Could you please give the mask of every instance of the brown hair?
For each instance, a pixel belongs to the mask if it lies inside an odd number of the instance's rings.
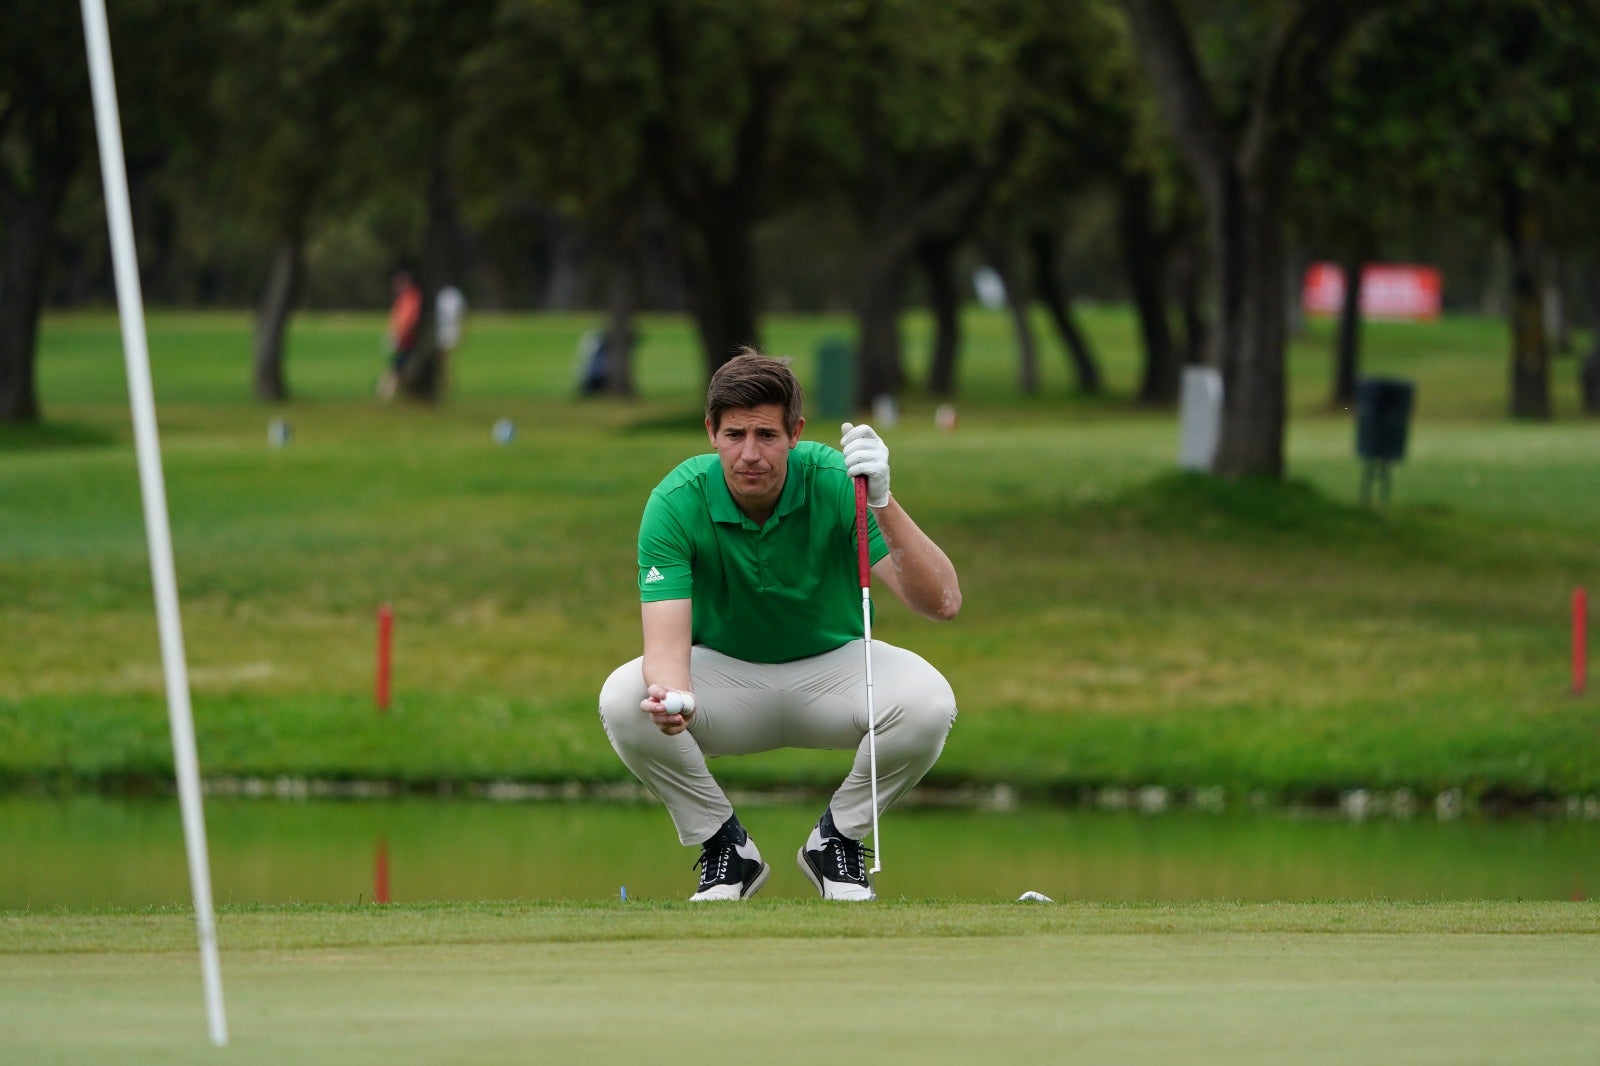
[[[714,432],[720,428],[720,418],[724,411],[776,404],[782,408],[785,430],[792,435],[801,422],[803,396],[801,386],[789,366],[789,360],[769,357],[747,345],[713,374],[707,391],[706,416]]]

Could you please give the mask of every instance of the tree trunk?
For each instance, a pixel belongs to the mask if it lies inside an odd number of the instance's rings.
[[[658,203],[645,203],[640,221],[639,262],[640,305],[643,309],[679,313],[688,311],[689,303],[685,290],[685,281],[679,234]]]
[[[88,143],[83,133],[91,115],[87,94],[80,88],[62,99],[46,89],[42,98],[27,92],[10,101],[0,92],[0,424],[35,424],[41,419],[36,376],[38,330],[58,222],[69,186]]]
[[[1029,317],[1030,301],[1027,289],[1014,267],[1011,249],[1004,240],[991,240],[984,243],[985,256],[1003,283],[1006,295],[1006,306],[1016,340],[1018,355],[1018,388],[1023,395],[1036,395],[1040,387],[1037,349]]]
[[[959,285],[955,277],[954,264],[958,241],[948,237],[925,238],[919,242],[916,257],[927,289],[934,320],[934,336],[929,368],[928,391],[935,396],[948,397],[955,392],[956,369],[961,339]]]
[[[1567,305],[1567,257],[1558,251],[1547,250],[1545,257],[1545,277],[1543,297],[1544,327],[1553,355],[1559,358],[1573,354],[1570,317]]]
[[[1260,475],[1282,478],[1286,411],[1284,353],[1283,276],[1284,246],[1276,204],[1267,190],[1248,190],[1230,166],[1213,186],[1222,193],[1210,208],[1212,217],[1220,220],[1213,253],[1214,273],[1220,282],[1218,327],[1212,335],[1211,361],[1222,368],[1224,381],[1223,416],[1214,472],[1226,477]]]
[[[1058,241],[1053,231],[1040,227],[1029,231],[1028,240],[1036,295],[1044,305],[1063,343],[1079,392],[1090,396],[1103,394],[1103,381],[1098,363],[1090,345],[1074,319],[1071,308],[1071,295],[1060,280],[1056,265]]]
[[[1185,365],[1200,365],[1204,363],[1208,342],[1209,329],[1204,307],[1205,296],[1199,263],[1203,256],[1196,237],[1191,237],[1180,249],[1176,257],[1175,271],[1183,328],[1182,360]]]
[[[1119,189],[1118,208],[1118,228],[1141,330],[1145,358],[1138,398],[1141,403],[1167,405],[1178,399],[1179,366],[1168,317],[1168,301],[1166,287],[1166,253],[1152,223],[1153,177],[1149,172],[1139,171],[1126,176]]]
[[[448,131],[438,134],[426,193],[427,221],[418,281],[423,293],[415,346],[403,369],[400,386],[407,397],[433,404],[442,399],[447,381],[437,334],[437,295],[445,285],[459,283],[459,236],[462,230],[456,204],[456,197],[447,154]]]
[[[38,327],[43,301],[50,250],[55,229],[56,210],[48,200],[7,193],[4,201],[3,260],[0,264],[0,424],[31,424],[40,421],[35,372]]]
[[[1350,255],[1343,258],[1341,264],[1344,286],[1336,339],[1331,401],[1335,408],[1348,407],[1354,400],[1356,383],[1359,372],[1362,320],[1361,301],[1363,282],[1364,256]]]
[[[879,152],[870,177],[861,179],[856,186],[856,212],[866,237],[856,301],[861,331],[857,351],[857,401],[870,404],[876,397],[898,393],[906,381],[898,326],[905,282],[923,241],[958,241],[969,232],[997,174],[997,165],[963,168],[951,174],[923,159],[894,158],[892,152]],[[1010,159],[1011,136],[1003,134],[999,158]]]
[[[587,237],[582,228],[566,215],[551,210],[546,220],[544,239],[546,255],[539,287],[538,309],[550,311],[572,311],[584,306],[585,298],[583,281],[588,267],[589,249]]]
[[[1306,274],[1308,264],[1305,250],[1298,247],[1285,252],[1283,289],[1285,330],[1286,338],[1301,339],[1307,335],[1306,313],[1303,305],[1301,289],[1302,281]]]
[[[1548,419],[1551,413],[1551,403],[1548,347],[1544,331],[1541,238],[1538,206],[1533,194],[1509,180],[1502,189],[1505,234],[1511,254],[1511,318],[1512,346],[1510,376],[1510,412],[1513,418]]]
[[[613,231],[608,242],[610,252],[606,286],[607,323],[605,332],[608,357],[606,387],[607,394],[622,397],[633,397],[636,392],[633,371],[633,355],[637,334],[634,324],[641,288],[641,260],[637,226],[623,223]]]
[[[1580,368],[1580,395],[1582,410],[1588,415],[1600,415],[1600,338],[1592,344]]]
[[[1582,410],[1589,415],[1600,415],[1600,271],[1592,268],[1587,272],[1589,295],[1590,319],[1590,347],[1580,367],[1579,381]]]
[[[1348,0],[1287,5],[1276,18],[1258,63],[1243,121],[1224,113],[1213,97],[1194,38],[1176,0],[1123,0],[1138,49],[1151,76],[1163,114],[1207,205],[1217,315],[1208,343],[1208,360],[1222,368],[1224,380],[1223,417],[1214,471],[1225,476],[1264,475],[1281,479],[1286,418],[1285,380],[1284,248],[1280,207],[1305,130],[1326,107],[1327,70],[1342,41],[1389,0]]]
[[[744,346],[761,347],[756,307],[755,259],[750,221],[721,215],[704,225],[695,225],[689,235],[691,250],[687,265],[691,281],[691,304],[706,363],[707,378]]]
[[[281,240],[275,250],[267,284],[258,313],[255,334],[253,366],[253,393],[257,399],[269,402],[282,402],[288,398],[285,369],[285,338],[289,317],[300,296],[303,279],[303,239],[296,233]]]
[[[652,37],[659,74],[660,109],[643,127],[648,170],[680,224],[690,305],[702,346],[708,378],[743,346],[760,347],[757,273],[753,237],[767,180],[774,110],[787,73],[782,64],[757,58],[759,48],[743,49],[744,62],[730,64],[724,75],[744,103],[741,116],[717,143],[721,151],[704,153],[700,114],[686,89],[696,81],[685,69],[691,62],[682,38],[701,31],[691,15],[670,4],[653,7]]]
[[[1588,415],[1600,415],[1600,340],[1597,340],[1591,347],[1581,365],[1579,377],[1581,408]]]
[[[878,396],[895,396],[903,386],[904,378],[899,322],[908,263],[904,254],[878,256],[869,267],[860,289],[861,295],[858,301],[858,336],[856,367],[856,406],[866,410]]]

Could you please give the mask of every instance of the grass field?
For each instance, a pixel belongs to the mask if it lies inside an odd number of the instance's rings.
[[[1109,398],[1074,396],[1057,353],[1047,355],[1042,393],[1020,397],[1002,318],[972,315],[955,433],[934,429],[931,400],[910,392],[890,440],[898,495],[958,562],[966,601],[959,621],[934,628],[884,603],[875,635],[914,647],[946,670],[962,715],[931,785],[1008,783],[1047,796],[1156,784],[1228,798],[1326,799],[1350,788],[1521,802],[1600,793],[1600,696],[1570,694],[1568,604],[1574,585],[1600,590],[1600,427],[1576,418],[1571,363],[1558,364],[1557,420],[1540,426],[1504,420],[1505,342],[1500,324],[1470,319],[1370,329],[1367,368],[1419,383],[1412,448],[1387,512],[1361,508],[1349,413],[1326,408],[1328,336],[1320,323],[1292,351],[1288,482],[1232,484],[1175,475],[1176,418],[1128,403],[1136,371],[1130,318],[1119,308],[1086,308],[1085,323],[1106,362]],[[863,910],[776,899],[720,910],[637,902],[223,908],[219,927],[235,1062],[702,1061],[1067,1062],[1592,1062],[1600,1039],[1600,904],[1575,903],[1035,904],[886,900]],[[701,370],[682,320],[647,320],[636,403],[572,399],[579,317],[475,317],[442,408],[379,407],[369,397],[379,366],[378,316],[301,316],[288,367],[297,399],[273,410],[246,397],[249,322],[242,316],[155,314],[151,340],[203,770],[210,775],[382,778],[421,786],[506,779],[603,783],[623,776],[593,717],[598,682],[638,646],[632,543],[643,498],[666,468],[697,449]],[[115,319],[106,314],[49,319],[39,369],[46,425],[0,432],[0,783],[162,788],[170,759]],[[0,912],[0,1062],[209,1062],[192,917],[174,911]],[[732,785],[822,787],[839,774],[837,758],[785,753],[719,769]],[[373,610],[396,607],[396,707],[385,717],[372,709]],[[769,320],[768,350],[791,355],[809,385],[816,342],[848,322],[785,317]],[[289,447],[267,447],[271,417],[293,422]],[[504,416],[519,427],[511,445],[495,446],[489,427]],[[911,319],[912,367],[926,348],[927,322]]]
[[[934,429],[931,400],[912,390],[892,431],[896,492],[958,562],[967,604],[956,623],[934,627],[884,603],[875,635],[916,648],[952,677],[962,717],[930,784],[1005,782],[1049,796],[1148,784],[1290,799],[1328,799],[1351,787],[1524,801],[1600,792],[1600,697],[1570,695],[1568,600],[1575,585],[1600,590],[1600,427],[1577,418],[1567,363],[1558,363],[1558,419],[1538,426],[1503,419],[1504,343],[1499,323],[1471,319],[1371,328],[1367,368],[1418,381],[1418,416],[1388,511],[1361,508],[1349,413],[1326,410],[1327,335],[1321,323],[1294,348],[1288,482],[1230,483],[1176,474],[1176,417],[1127,403],[1136,372],[1130,318],[1119,308],[1093,308],[1084,319],[1105,360],[1112,395],[1093,401],[1073,394],[1060,359],[1047,353],[1042,393],[1019,397],[1003,320],[973,315],[954,434]],[[154,315],[150,332],[203,770],[214,775],[383,778],[430,787],[441,780],[615,781],[622,773],[593,718],[594,691],[611,666],[638,651],[632,543],[643,498],[664,470],[705,443],[698,427],[701,369],[683,320],[647,319],[635,403],[572,399],[579,317],[479,316],[456,364],[451,400],[439,409],[377,406],[369,396],[379,365],[377,316],[300,316],[289,350],[295,402],[274,410],[247,399],[248,320],[240,315]],[[79,314],[47,320],[39,371],[47,425],[0,436],[0,782],[142,786],[165,779],[170,759],[115,319]],[[731,784],[821,787],[837,776],[834,758],[788,753],[729,765]],[[769,322],[769,350],[790,354],[809,385],[817,339],[848,328],[842,320],[778,317]],[[374,610],[385,601],[396,608],[395,712],[372,712]],[[294,424],[289,448],[267,447],[270,417]],[[489,427],[504,416],[519,427],[511,446],[495,446]],[[914,373],[927,324],[909,321]],[[830,440],[835,428],[814,421],[806,435]]]
[[[1076,905],[899,901],[860,909],[778,901],[717,908],[638,903],[276,908],[223,911],[218,922],[233,1061],[361,1063],[540,1062],[815,1062],[821,1056],[897,1063],[1268,1062],[1409,1063],[1590,1062],[1599,1043],[1600,905],[1590,903]],[[165,912],[0,916],[0,1062],[216,1062],[207,1038],[191,918]]]

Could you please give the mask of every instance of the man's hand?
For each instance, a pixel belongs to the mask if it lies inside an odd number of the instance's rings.
[[[888,504],[890,496],[889,452],[886,444],[868,424],[855,426],[847,422],[842,425],[841,445],[850,477],[867,476],[867,503],[874,508],[882,508]]]
[[[693,694],[684,690],[676,693],[681,699],[681,710],[668,710],[667,697],[676,691],[657,683],[647,687],[647,697],[641,704],[641,709],[649,714],[657,728],[665,735],[673,736],[686,730],[693,719],[695,711]]]

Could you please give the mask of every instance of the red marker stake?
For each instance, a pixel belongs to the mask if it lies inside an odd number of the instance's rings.
[[[393,610],[388,604],[383,604],[377,610],[378,632],[375,696],[379,713],[387,713],[390,703],[390,687]]]
[[[1572,670],[1574,694],[1582,694],[1586,691],[1587,671],[1587,599],[1586,590],[1582,587],[1576,587],[1572,596]]]

